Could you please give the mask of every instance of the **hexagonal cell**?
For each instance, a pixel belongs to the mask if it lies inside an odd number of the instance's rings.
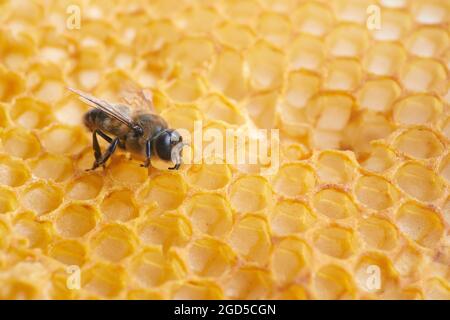
[[[422,201],[432,201],[438,199],[442,194],[444,190],[444,183],[440,177],[431,170],[418,163],[412,162],[408,162],[399,168],[396,173],[395,178],[399,187],[407,194]]]
[[[246,102],[245,106],[251,118],[259,128],[264,128],[268,129],[274,127],[276,122],[276,107],[278,99],[279,90],[272,90],[268,91],[265,91],[252,95]]]
[[[403,132],[403,133],[396,137],[393,143],[393,147],[399,151],[403,152],[408,156],[415,158],[426,159],[434,157],[440,156],[445,149],[443,144],[438,137],[434,132],[428,129],[422,128],[415,129],[410,129]]]
[[[12,100],[17,95],[24,91],[25,87],[25,82],[23,78],[15,72],[7,70],[2,65],[0,68],[0,101],[4,101],[8,102]]]
[[[387,219],[379,218],[373,216],[361,220],[358,226],[358,230],[360,234],[362,239],[370,246],[375,248],[379,250],[391,250],[396,246],[398,238],[397,230],[395,226],[390,222]]]
[[[209,62],[214,55],[214,45],[208,38],[204,37],[185,37],[179,41],[170,44],[165,51],[166,59],[171,63],[175,63],[179,61],[183,61],[183,66],[186,70],[190,70],[201,67],[205,64]]]
[[[174,290],[172,295],[172,299],[179,300],[219,300],[224,298],[221,288],[216,284],[212,281],[204,280],[198,281],[187,281]]]
[[[295,282],[295,279],[306,273],[311,263],[311,250],[306,242],[294,237],[290,237],[283,240],[278,244],[275,247],[272,253],[271,262],[274,275],[277,281],[281,283],[290,283]]]
[[[65,195],[69,198],[75,200],[85,200],[94,199],[100,192],[102,188],[103,184],[103,180],[100,176],[93,174],[87,174],[76,178],[78,179],[71,180],[70,184],[67,187]]]
[[[373,145],[371,152],[366,156],[358,160],[364,168],[368,170],[380,173],[384,172],[391,168],[395,163],[397,158],[394,152],[384,145],[379,144],[377,145]]]
[[[249,47],[254,40],[255,35],[252,29],[244,25],[236,24],[230,21],[226,21],[217,28],[214,29],[215,34],[221,43],[239,50]]]
[[[325,43],[326,49],[329,54],[334,56],[341,57],[355,57],[361,55],[365,51],[368,46],[369,37],[366,29],[360,26],[354,25],[342,25],[335,28],[326,36]]]
[[[44,129],[41,134],[41,142],[44,148],[48,151],[52,153],[61,154],[75,154],[81,151],[86,145],[87,140],[85,135],[82,129],[77,127],[76,129],[71,127],[60,125],[57,125]]]
[[[0,184],[7,185],[13,187],[17,187],[22,185],[30,178],[30,174],[26,166],[22,162],[10,159],[9,157],[3,156],[0,159]]]
[[[56,217],[55,224],[57,230],[59,234],[65,237],[73,238],[82,237],[90,231],[96,226],[96,218],[98,214],[95,209],[95,208],[89,205],[73,203],[68,205],[60,210]]]
[[[230,182],[231,178],[231,172],[229,166],[225,164],[200,164],[198,165],[193,165],[188,169],[186,178],[188,183],[197,186],[201,188],[213,190],[222,188],[226,186]]]
[[[298,108],[304,107],[311,97],[315,95],[319,91],[320,87],[320,78],[316,75],[310,72],[302,71],[293,71],[288,76],[288,80],[287,84],[285,88],[284,97],[286,102],[291,106]]]
[[[245,122],[244,117],[239,109],[222,95],[215,94],[211,94],[203,98],[199,103],[199,107],[205,114],[205,115],[211,119],[224,121],[230,124],[241,125]]]
[[[24,159],[32,158],[38,154],[40,150],[40,145],[38,139],[32,134],[25,130],[17,128],[6,130],[2,133],[3,148],[10,155]]]
[[[398,209],[396,216],[397,225],[404,234],[415,241],[419,244],[426,247],[435,247],[443,235],[444,231],[444,226],[438,213],[435,212],[426,207],[413,202],[407,202]]]
[[[357,180],[355,187],[355,193],[358,200],[366,206],[372,209],[377,210],[383,210],[389,208],[397,202],[399,198],[399,194],[397,190],[393,185],[383,178],[376,176],[362,176]]]
[[[406,42],[406,47],[410,53],[418,56],[425,57],[438,57],[443,54],[446,49],[449,45],[449,38],[445,30],[439,28],[433,27],[426,27],[418,30],[409,36]]]
[[[113,180],[118,184],[134,186],[144,183],[148,178],[148,171],[146,168],[140,167],[140,163],[133,161],[128,160],[123,157],[112,159],[112,161],[108,168],[108,172]],[[88,168],[91,168],[94,160],[92,151],[90,151],[88,156],[93,159],[89,163]]]
[[[324,57],[323,49],[323,44],[320,39],[316,37],[304,34],[299,34],[292,42],[289,51],[289,62],[291,69],[300,69],[302,68],[313,71],[318,70],[322,64]]]
[[[254,215],[247,215],[235,224],[232,233],[230,234],[229,243],[237,253],[250,262],[260,265],[264,265],[268,261],[271,246],[270,231],[267,221],[262,217]]]
[[[299,285],[293,284],[288,287],[277,294],[275,296],[276,299],[285,300],[307,300],[309,297],[304,287]]]
[[[139,226],[138,230],[138,234],[140,238],[144,243],[148,244],[163,245],[164,247],[171,246],[183,246],[189,241],[192,235],[192,228],[187,218],[181,215],[165,213],[159,216],[150,217]]]
[[[50,244],[48,248],[48,255],[53,258],[67,265],[76,265],[81,267],[85,262],[87,258],[86,250],[83,244],[75,240],[60,240]]]
[[[405,277],[412,276],[416,273],[420,272],[423,259],[421,252],[415,248],[408,246],[404,247],[395,258],[394,262],[394,266],[396,270],[400,275]]]
[[[17,99],[11,109],[10,114],[12,120],[17,124],[25,128],[29,129],[42,128],[48,125],[52,120],[52,113],[48,111],[52,108],[48,105],[32,98],[25,97]]]
[[[373,80],[367,81],[359,91],[358,96],[358,100],[361,107],[371,110],[379,112],[386,112],[390,110],[393,103],[400,96],[401,92],[401,87],[394,80],[388,79],[381,79],[379,80]]]
[[[57,208],[62,202],[62,191],[55,186],[42,182],[36,182],[27,186],[22,192],[20,198],[20,202],[25,208],[35,212],[39,215],[45,214]]]
[[[318,299],[334,300],[338,299],[342,300],[351,299],[355,297],[355,293],[356,289],[351,276],[342,268],[336,265],[331,264],[322,267],[318,270],[314,278],[314,286],[316,295]]]
[[[367,53],[364,57],[363,63],[366,70],[373,74],[378,75],[393,76],[399,73],[400,69],[402,68],[406,61],[407,55],[403,47],[397,43],[389,42],[380,42],[375,44],[369,48]]]
[[[417,95],[411,95],[406,97],[395,103],[393,111],[393,117],[394,121],[402,125],[423,124],[434,122],[442,112],[443,108],[442,102],[437,98],[428,94],[419,94]]]
[[[409,32],[412,25],[412,22],[409,15],[405,12],[383,8],[381,11],[381,16],[380,18],[382,22],[380,28],[372,30],[372,35],[374,39],[381,41],[397,41],[403,38]]]
[[[4,214],[13,211],[15,211],[18,205],[17,198],[15,194],[12,190],[2,187],[0,187],[0,214]]]
[[[124,222],[136,218],[139,214],[139,210],[135,202],[134,195],[131,191],[126,189],[122,189],[110,193],[104,198],[100,208],[102,213],[107,220],[120,221]]]
[[[213,7],[192,7],[186,9],[180,16],[178,22],[183,23],[185,28],[189,29],[192,33],[201,33],[208,32],[216,27],[217,23],[221,21],[221,17]]]
[[[389,292],[398,290],[397,275],[389,258],[383,255],[376,253],[369,253],[363,255],[356,264],[354,273],[356,282],[361,289],[368,292],[383,294],[388,294]]]
[[[414,59],[404,66],[401,76],[401,81],[405,89],[414,92],[427,92],[434,91],[438,93],[442,91],[442,85],[446,80],[446,71],[445,66],[438,62],[430,59]]]
[[[244,299],[249,300],[260,299],[264,299],[272,292],[272,285],[270,277],[267,271],[252,267],[242,267],[229,277],[229,278],[224,285],[224,291],[227,297],[231,299]]]
[[[119,262],[133,253],[136,243],[133,232],[124,226],[115,224],[105,226],[94,234],[90,240],[90,248],[94,254],[102,259],[114,262]]]
[[[248,50],[246,58],[249,68],[250,76],[250,82],[253,88],[260,90],[277,88],[281,86],[283,78],[284,61],[284,57],[282,52],[274,48],[268,43],[263,41],[259,41],[251,47]]]
[[[165,89],[165,93],[176,102],[185,103],[192,102],[196,100],[202,96],[203,92],[203,87],[201,81],[201,79],[193,75],[187,76],[177,78]]]
[[[58,103],[56,107],[55,114],[56,119],[60,122],[67,125],[78,125],[83,122],[83,115],[87,110],[87,106],[80,101],[77,100],[72,96],[67,99],[65,99]]]
[[[131,262],[131,274],[136,281],[143,287],[147,288],[159,286],[169,280],[180,278],[180,276],[185,275],[185,269],[178,257],[172,253],[164,254],[160,248],[154,247],[147,247],[142,252],[135,256]]]
[[[141,190],[138,197],[143,204],[149,204],[156,203],[160,211],[176,209],[181,204],[185,197],[187,191],[186,186],[181,176],[177,174],[164,173],[152,178],[144,189]]]
[[[285,46],[290,39],[291,33],[291,25],[289,19],[285,16],[281,14],[270,12],[266,12],[261,14],[258,18],[257,27],[257,32],[266,40],[272,44],[280,47]]]
[[[358,210],[354,203],[353,199],[349,195],[343,191],[338,190],[333,188],[326,188],[328,189],[323,189],[316,193],[313,198],[313,203],[315,210],[324,215],[332,219],[343,219],[354,216],[358,215]]]
[[[358,85],[359,87],[362,77],[362,70],[359,61],[352,59],[335,59],[326,65],[325,78],[323,84],[323,88],[330,90],[334,90],[353,91]]]
[[[222,236],[228,233],[231,229],[233,222],[233,215],[229,204],[223,196],[215,194],[200,193],[192,196],[184,205],[185,211],[190,218],[193,225],[195,227],[202,232],[215,236]]]
[[[324,227],[316,230],[314,234],[314,243],[315,247],[325,254],[333,257],[341,259],[345,259],[353,255],[356,249],[356,238],[353,230],[337,226],[330,226],[328,227]]]
[[[306,107],[306,114],[308,121],[314,125],[317,129],[330,130],[342,130],[347,124],[350,118],[354,104],[353,98],[345,94],[333,93],[322,93],[317,95],[310,100]]]
[[[348,157],[344,154],[337,152],[329,151],[321,152],[317,159],[317,173],[320,179],[325,182],[330,183],[345,184],[350,182],[354,176],[355,166]]]
[[[271,201],[272,194],[270,186],[264,177],[254,176],[244,176],[233,182],[229,189],[229,196],[230,202],[234,209],[240,212],[253,212],[265,209]]]
[[[211,277],[218,277],[229,270],[236,262],[236,257],[233,251],[226,243],[210,238],[203,238],[197,240],[191,244],[188,250],[188,262],[190,269],[200,276]]]
[[[38,248],[45,249],[47,246],[51,239],[51,235],[50,230],[51,226],[47,223],[38,222],[28,218],[19,219],[19,220],[15,222],[14,226],[14,230],[15,234],[26,239],[26,246],[30,248]]]
[[[243,0],[245,1],[237,0],[231,0],[219,5],[223,6],[223,9],[226,14],[227,18],[234,20],[242,24],[251,24],[256,18],[262,10],[261,4],[255,0]]]
[[[123,267],[119,266],[101,263],[98,263],[85,270],[83,270],[81,275],[82,289],[105,298],[112,298],[118,296],[125,286],[125,277],[126,275]]]
[[[439,172],[442,177],[448,182],[450,182],[450,155],[448,155],[442,159],[439,168]]]
[[[316,181],[314,171],[309,165],[299,164],[294,163],[284,165],[280,168],[272,183],[274,190],[279,194],[286,195],[284,196],[292,197],[308,193],[315,187]]]
[[[412,7],[412,12],[416,21],[421,24],[429,25],[442,23],[447,20],[448,14],[448,7],[446,7],[444,3],[438,0],[434,0],[426,1],[420,0],[422,1],[415,1]]]
[[[60,182],[68,179],[73,173],[73,168],[71,160],[69,158],[62,156],[47,154],[45,154],[36,159],[30,162],[30,164],[33,174],[39,178],[52,180],[56,182]]]
[[[445,279],[435,277],[435,278],[428,279],[425,284],[425,298],[431,300],[447,300],[447,302],[450,298],[450,288],[445,280]]]
[[[287,235],[302,232],[311,227],[317,219],[315,215],[306,205],[299,201],[293,200],[279,200],[277,203],[272,212],[270,224],[274,233],[281,235]]]
[[[301,3],[292,14],[291,18],[294,26],[296,30],[300,32],[317,36],[322,36],[326,34],[333,26],[335,21],[333,12],[328,7],[316,2],[312,2],[310,3]]]

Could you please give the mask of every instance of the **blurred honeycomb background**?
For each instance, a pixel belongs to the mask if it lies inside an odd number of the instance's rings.
[[[450,63],[449,28],[450,2],[445,0],[216,0],[184,0],[118,1],[0,0],[0,298],[9,299],[450,299],[450,199],[447,194],[450,177],[449,67]],[[155,107],[174,128],[192,129],[195,120],[202,120],[205,128],[280,128],[281,166],[274,175],[264,175],[259,165],[200,164],[183,166],[179,172],[156,169],[145,170],[123,153],[117,153],[104,171],[86,172],[94,160],[89,132],[81,125],[81,117],[89,108],[64,89],[68,85],[104,98],[114,96],[126,81],[152,90]],[[81,269],[81,288],[75,291],[66,285],[74,266]],[[381,11],[381,29],[367,27],[373,4]],[[374,290],[367,288],[374,266],[380,270],[380,286]],[[79,30],[74,24],[77,7],[81,16]]]

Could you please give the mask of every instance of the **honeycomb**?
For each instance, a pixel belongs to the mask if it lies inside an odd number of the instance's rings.
[[[150,1],[62,0],[4,0],[0,4],[0,297],[4,299],[450,299],[450,157],[447,149],[450,137],[449,92],[450,45],[449,32],[450,2],[443,0],[154,0]],[[220,130],[246,128],[280,129],[280,167],[275,173],[264,173],[261,164],[237,165],[224,162],[185,164],[175,173],[160,166],[146,170],[122,151],[115,154],[104,170],[86,171],[94,162],[90,134],[82,125],[82,116],[89,108],[64,88],[71,86],[105,98],[117,95],[121,84],[129,81],[151,90],[156,111],[165,117],[172,127],[193,130],[197,120],[205,127]],[[372,29],[367,22],[378,11],[380,25]],[[69,279],[78,274],[79,286],[71,287]]]

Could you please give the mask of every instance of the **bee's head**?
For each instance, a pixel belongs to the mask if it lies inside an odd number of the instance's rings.
[[[156,138],[155,143],[155,149],[158,156],[160,158],[163,160],[169,161],[171,160],[176,163],[178,163],[181,156],[181,152],[183,144],[182,141],[182,136],[176,131],[172,129],[168,129],[163,132]]]

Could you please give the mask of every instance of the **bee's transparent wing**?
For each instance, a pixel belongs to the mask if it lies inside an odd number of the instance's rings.
[[[132,108],[137,109],[146,110],[152,112],[156,111],[154,109],[152,97],[152,91],[145,89],[141,89],[134,85],[128,84],[123,86],[123,88],[121,92],[121,96],[123,100],[123,102]]]
[[[81,100],[86,103],[95,108],[99,109],[103,111],[111,117],[121,122],[131,128],[135,130],[136,125],[130,117],[130,116],[119,109],[117,105],[108,102],[90,95],[82,91],[71,88],[67,88],[71,91],[80,96]]]

